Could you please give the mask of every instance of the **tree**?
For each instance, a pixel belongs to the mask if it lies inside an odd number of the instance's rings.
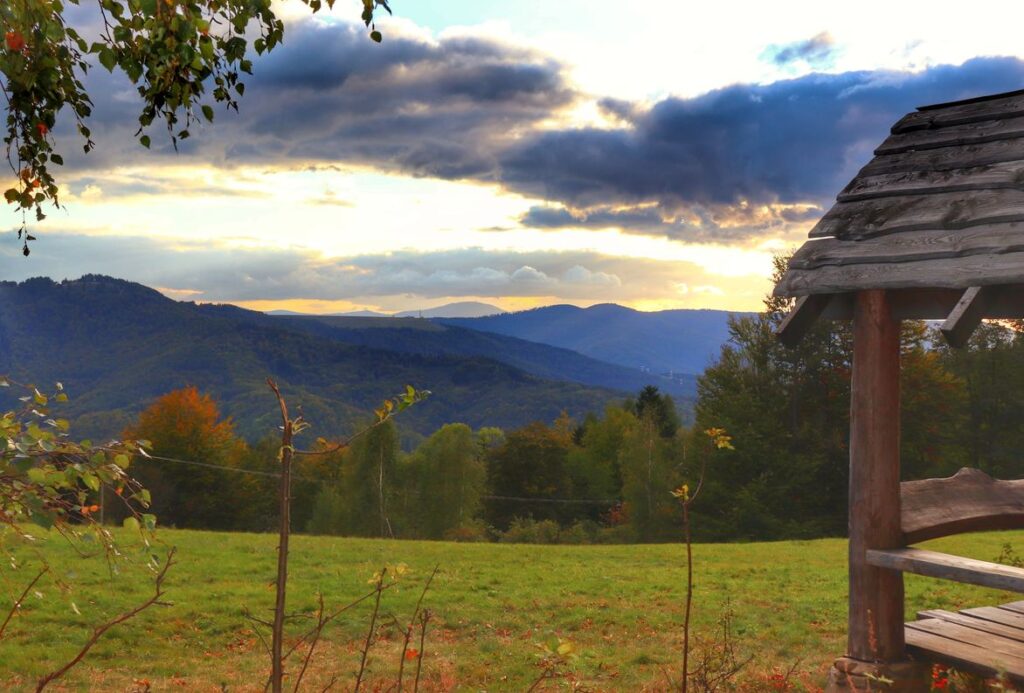
[[[154,491],[154,509],[161,517],[161,523],[183,527],[230,529],[234,523],[232,499],[237,478],[229,468],[237,468],[245,450],[245,444],[235,437],[232,421],[221,418],[216,404],[210,396],[202,394],[194,387],[187,387],[164,395],[142,412],[136,424],[128,429],[126,437],[148,441],[155,458],[138,460],[137,476]]]
[[[486,471],[479,444],[471,429],[466,424],[448,424],[439,429],[420,445],[403,467],[403,474],[408,480],[402,485],[409,501],[405,519],[414,536],[435,539],[443,538],[446,533],[474,520],[480,511],[486,480]]]
[[[506,497],[489,500],[487,510],[488,519],[495,527],[505,530],[514,517],[560,520],[568,513],[559,503],[546,502],[552,499],[567,498],[571,495],[571,481],[566,467],[571,443],[570,433],[550,427],[541,422],[535,422],[508,433],[502,445],[492,450],[488,458],[488,486],[492,494]]]
[[[18,232],[26,256],[32,236],[28,233],[24,213],[34,209],[37,220],[43,219],[46,202],[59,208],[58,183],[50,167],[63,165],[63,157],[55,151],[52,133],[60,117],[73,117],[87,153],[94,147],[88,123],[93,101],[83,82],[92,58],[109,71],[119,68],[135,86],[140,100],[138,142],[148,149],[151,140],[147,130],[156,120],[163,123],[173,144],[190,136],[190,127],[200,118],[211,122],[215,117],[212,102],[237,111],[246,86],[239,75],[252,73],[252,52],[263,54],[276,48],[284,38],[284,24],[267,0],[98,0],[104,26],[91,45],[66,19],[65,0],[9,0],[0,4],[0,29],[4,35],[0,51],[0,87],[5,95],[7,115],[4,142],[16,183],[4,192],[5,199],[23,212],[22,224]],[[373,22],[378,7],[390,12],[388,0],[363,0],[362,18],[376,43],[383,39]],[[302,0],[314,13],[335,0]],[[76,6],[79,0],[66,0]]]

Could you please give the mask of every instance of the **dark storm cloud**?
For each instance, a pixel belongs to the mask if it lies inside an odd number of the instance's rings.
[[[827,32],[822,32],[809,39],[781,45],[773,44],[764,51],[762,57],[778,66],[783,67],[802,62],[813,67],[826,67],[833,62],[836,50],[835,42],[832,36]]]
[[[94,67],[88,79],[92,92],[101,95],[90,122],[98,145],[95,154],[67,156],[69,167],[101,167],[158,162],[171,157],[180,162],[202,161],[224,166],[253,163],[287,165],[291,162],[346,162],[431,177],[490,179],[498,166],[494,156],[504,143],[572,102],[577,97],[563,79],[561,66],[545,55],[481,39],[451,38],[435,42],[391,33],[382,45],[371,44],[363,27],[348,23],[323,24],[309,20],[287,26],[284,45],[255,62],[255,76],[245,78],[247,92],[238,115],[219,110],[214,126],[197,126],[175,153],[159,127],[152,128],[153,152],[143,150],[131,143],[139,108],[131,86],[122,77]],[[58,133],[63,141],[72,142],[73,134],[67,126]]]
[[[1014,58],[976,58],[959,67],[941,66],[918,73],[857,72],[834,75],[813,75],[766,85],[735,85],[691,99],[666,98],[632,120],[632,127],[613,129],[586,128],[534,133],[502,152],[500,180],[517,191],[585,210],[594,206],[658,203],[666,213],[694,204],[727,205],[743,200],[760,203],[827,202],[871,156],[871,151],[885,137],[892,122],[918,105],[1019,88],[1024,82],[1024,63]]]
[[[1020,88],[1024,83],[1024,63],[1014,58],[976,58],[960,66],[936,66],[918,73],[876,72],[818,74],[762,85],[734,85],[692,98],[667,98],[648,106],[615,99],[601,99],[597,106],[616,124],[609,128],[542,128],[542,122],[585,98],[568,84],[563,67],[546,55],[485,39],[451,38],[433,41],[391,33],[382,45],[371,44],[363,27],[348,23],[321,24],[310,20],[288,25],[284,45],[257,62],[238,115],[219,111],[215,125],[195,128],[176,156],[158,128],[153,131],[153,152],[131,143],[138,111],[131,87],[123,79],[96,68],[89,78],[98,97],[92,125],[99,148],[87,157],[65,155],[70,170],[162,162],[205,163],[226,167],[247,164],[277,168],[361,165],[408,175],[490,183],[548,203],[527,215],[527,222],[539,228],[620,226],[628,231],[672,237],[728,240],[765,231],[770,226],[719,222],[735,215],[739,205],[808,204],[825,207],[863,164],[897,118],[919,105]],[[819,56],[828,40],[821,36],[779,50],[778,59]],[[777,221],[792,223],[814,219],[814,209],[780,210]]]

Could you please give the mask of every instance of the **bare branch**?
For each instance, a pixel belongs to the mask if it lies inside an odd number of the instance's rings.
[[[133,618],[143,611],[155,605],[170,606],[167,602],[160,600],[164,593],[163,583],[169,568],[174,564],[173,559],[176,549],[171,547],[163,567],[156,576],[154,594],[144,602],[133,608],[96,627],[88,639],[75,656],[60,668],[40,678],[37,684],[36,693],[42,691],[48,684],[62,676],[81,661],[104,634],[113,627]]]
[[[386,566],[380,571],[377,581],[375,592],[376,594],[374,608],[371,615],[370,625],[368,630],[366,640],[361,655],[360,667],[357,674],[354,693],[359,692],[366,666],[368,655],[372,642],[376,627],[384,581],[387,570]]]
[[[413,614],[408,626],[405,630],[403,646],[400,656],[398,676],[397,679],[397,691],[401,693],[404,667],[406,656],[414,627],[420,614],[422,603],[426,594],[429,589],[434,578],[439,570],[439,565],[435,565],[435,567],[425,583],[415,607]],[[423,657],[423,652],[421,648],[418,652],[418,658]]]
[[[18,598],[14,603],[0,627],[0,638],[2,638],[6,628],[13,616],[20,608],[28,594],[38,581],[50,568],[44,567],[28,584]]]

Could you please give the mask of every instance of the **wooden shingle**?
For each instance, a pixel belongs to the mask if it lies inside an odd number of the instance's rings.
[[[787,296],[843,293],[869,289],[950,289],[1024,283],[1024,91],[923,107],[901,118],[892,128],[892,133],[875,151],[875,156],[837,197],[837,201],[812,230],[809,241],[797,251],[774,293]]]

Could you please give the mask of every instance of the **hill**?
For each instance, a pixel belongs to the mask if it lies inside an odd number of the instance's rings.
[[[433,397],[403,415],[400,427],[409,439],[429,433],[446,422],[461,421],[474,426],[515,427],[536,419],[553,420],[563,409],[576,416],[599,409],[622,394],[606,389],[542,379],[507,364],[476,356],[411,354],[354,344],[287,328],[285,323],[263,324],[238,314],[175,301],[136,283],[94,275],[60,283],[37,278],[20,283],[0,282],[0,372],[44,386],[60,379],[73,397],[65,412],[80,436],[100,437],[118,434],[143,406],[165,392],[191,384],[214,395],[244,437],[255,438],[275,430],[274,405],[264,381],[268,375],[278,380],[293,406],[301,405],[317,436],[341,435],[352,430],[383,398],[400,392],[406,384],[433,391]]]
[[[585,308],[568,305],[557,305],[518,312],[478,318],[452,318],[438,319],[445,324],[507,335],[570,349],[600,360],[658,373],[700,374],[718,354],[722,345],[728,341],[728,318],[741,313],[713,310],[669,310],[653,312],[642,312],[614,304],[601,304]]]
[[[451,303],[426,309],[404,311],[395,313],[393,317],[458,318],[470,318],[487,316],[504,313],[504,310],[494,305],[480,302],[467,301]]]
[[[627,392],[636,392],[646,385],[652,384],[675,397],[684,416],[689,412],[696,394],[696,376],[684,376],[672,379],[591,358],[570,350],[498,334],[478,331],[417,318],[316,316],[275,315],[271,316],[226,305],[207,305],[199,307],[202,312],[226,316],[329,338],[340,342],[405,353],[489,358],[508,364],[538,377],[554,380],[564,380]]]

